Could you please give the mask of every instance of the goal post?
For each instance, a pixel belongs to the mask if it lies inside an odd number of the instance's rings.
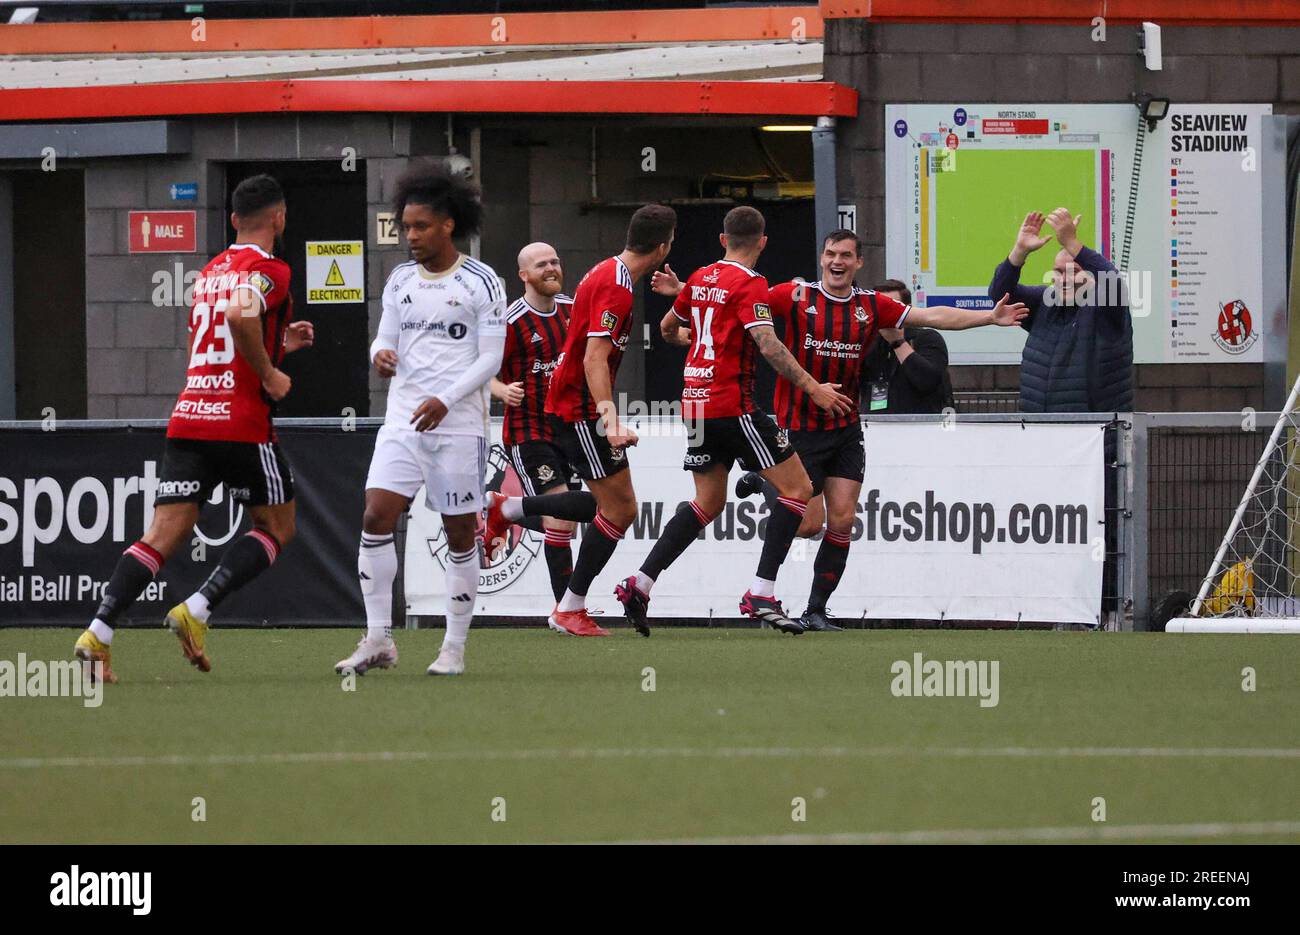
[[[1187,615],[1167,621],[1165,632],[1260,633],[1300,633],[1300,464],[1300,411],[1300,379],[1296,380],[1272,431]]]

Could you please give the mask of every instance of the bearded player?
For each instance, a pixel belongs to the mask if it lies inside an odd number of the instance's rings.
[[[397,521],[422,486],[428,508],[440,513],[448,545],[446,556],[446,632],[439,655],[426,671],[432,675],[461,675],[464,671],[464,653],[478,589],[479,561],[476,539],[478,515],[483,506],[488,410],[488,382],[501,368],[505,339],[504,285],[490,267],[459,252],[453,237],[468,238],[479,231],[482,208],[477,187],[439,162],[415,163],[398,181],[393,211],[403,227],[412,259],[394,268],[383,290],[381,323],[369,353],[378,375],[391,378],[385,421],[378,434],[366,485],[358,570],[368,628],[352,654],[335,665],[340,674],[392,667],[399,659],[391,631],[393,585],[398,564],[393,535]]]
[[[563,294],[563,270],[555,248],[540,242],[526,245],[518,255],[519,275],[524,284],[524,294],[507,310],[507,336],[501,373],[492,382],[492,393],[505,404],[502,440],[526,496],[562,494],[582,487],[573,483],[576,475],[555,440],[555,430],[545,412],[545,401],[551,378],[560,358],[574,300]],[[555,600],[559,601],[567,587],[573,564],[571,543],[576,522],[552,517],[519,517],[518,524],[544,533],[543,549]],[[489,556],[505,544],[509,526],[485,530],[484,544]],[[504,495],[490,490],[487,494],[489,506],[506,499]],[[582,493],[594,517],[595,502],[589,493]]]
[[[170,418],[151,525],[143,538],[127,548],[117,563],[92,623],[76,642],[75,653],[93,675],[99,662],[105,682],[117,681],[110,665],[114,626],[180,545],[191,537],[201,506],[218,484],[225,484],[232,498],[249,505],[253,528],[226,550],[218,566],[194,594],[170,610],[164,623],[178,635],[184,656],[203,673],[211,669],[204,645],[210,614],[223,599],[268,569],[295,534],[293,474],[277,440],[272,420],[276,403],[290,391],[291,379],[277,367],[285,355],[314,342],[311,322],[291,323],[290,269],[272,253],[287,221],[285,201],[281,186],[267,174],[241,181],[232,194],[231,221],[237,240],[205,265],[194,285],[189,330],[187,381]]]
[[[637,506],[625,450],[638,442],[635,432],[621,422],[613,398],[613,383],[632,328],[633,289],[638,281],[661,265],[672,247],[677,214],[666,206],[648,205],[637,210],[630,219],[623,252],[594,266],[579,283],[563,351],[549,388],[545,408],[553,422],[557,444],[592,493],[574,492],[494,501],[487,514],[485,537],[500,535],[521,516],[551,516],[593,524],[583,539],[568,585],[547,622],[557,632],[580,636],[607,636],[609,631],[597,625],[585,608],[589,586],[609,560],[636,514]]]
[[[843,417],[854,411],[853,401],[840,392],[840,384],[810,376],[774,332],[767,280],[752,269],[767,243],[763,214],[745,205],[727,212],[720,237],[725,257],[692,273],[660,327],[667,342],[690,347],[685,365],[682,404],[689,437],[684,469],[693,473],[696,497],[676,511],[638,572],[624,580],[615,590],[629,620],[640,630],[645,630],[650,591],[659,577],[726,506],[729,469],[738,461],[747,470],[759,472],[777,491],[753,584],[740,600],[740,612],[790,634],[803,633],[803,626],[788,617],[774,594],[777,574],[795,537],[813,488],[800,458],[770,416],[757,408],[753,393],[756,356],[761,353],[783,379],[804,393],[812,406],[831,417]]]
[[[836,230],[825,238],[820,259],[821,279],[815,283],[787,282],[770,290],[773,319],[783,325],[783,342],[800,364],[817,379],[839,385],[854,404],[848,412],[830,412],[796,384],[781,375],[776,383],[775,406],[777,420],[807,469],[814,492],[823,501],[807,511],[798,535],[812,536],[826,527],[815,559],[812,588],[801,623],[809,631],[842,630],[832,622],[826,606],[846,567],[853,526],[865,473],[865,445],[857,403],[863,360],[880,329],[902,328],[904,324],[953,330],[989,325],[1010,326],[1019,324],[1028,312],[1023,304],[1006,304],[1008,296],[987,313],[944,307],[912,308],[887,295],[856,287],[855,278],[863,265],[861,240],[850,230]],[[770,504],[779,493],[767,479],[751,473],[738,480],[735,492],[743,498],[761,489]]]

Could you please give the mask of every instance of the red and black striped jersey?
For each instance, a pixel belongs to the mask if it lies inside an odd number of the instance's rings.
[[[910,308],[887,296],[854,287],[850,296],[841,299],[825,291],[820,282],[808,283],[790,282],[771,288],[770,301],[773,318],[783,324],[783,340],[799,364],[819,383],[841,384],[841,393],[856,401],[859,397],[859,386],[863,359],[879,328],[901,328]],[[860,418],[857,411],[845,416],[834,416],[817,407],[806,393],[778,376],[774,404],[778,425],[795,430],[831,430],[854,424]]]
[[[767,279],[740,263],[724,259],[699,269],[691,275],[674,302],[673,313],[691,332],[693,341],[685,362],[682,402],[684,419],[734,417],[754,411],[754,381],[756,345],[747,332],[751,327],[772,325]]]
[[[574,296],[569,328],[562,353],[552,378],[544,410],[568,422],[589,421],[599,417],[587,382],[584,360],[588,339],[592,337],[606,338],[614,345],[608,357],[610,383],[612,388],[631,331],[633,304],[633,282],[630,272],[617,255],[598,263],[581,280]]]
[[[572,299],[563,294],[555,296],[555,308],[549,312],[539,311],[521,297],[507,311],[506,340],[500,378],[506,384],[518,382],[523,384],[524,397],[519,406],[506,406],[503,427],[503,443],[508,446],[530,441],[553,440],[553,433],[545,413],[545,402],[552,375],[559,361],[571,315]]]
[[[194,284],[188,347],[190,353],[185,386],[179,396],[168,425],[168,437],[202,440],[263,443],[276,440],[272,419],[275,409],[252,365],[238,352],[226,316],[227,307],[237,292],[246,291],[256,299],[262,318],[263,343],[272,364],[278,367],[282,359],[286,329],[292,318],[289,265],[252,243],[236,243],[217,255],[203,268]]]

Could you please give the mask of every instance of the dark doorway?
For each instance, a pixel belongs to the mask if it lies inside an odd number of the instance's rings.
[[[773,286],[799,276],[812,281],[820,276],[811,260],[815,247],[815,229],[813,204],[810,200],[755,204],[765,217],[769,242],[758,262],[757,269]],[[733,205],[729,204],[676,206],[678,225],[668,263],[683,281],[698,268],[721,258],[723,252],[718,240],[724,216]],[[651,292],[647,276],[643,282],[646,316],[652,344],[646,355],[646,396],[649,401],[672,401],[680,398],[686,349],[666,345],[659,333],[658,324],[671,305],[668,299]],[[761,358],[756,375],[756,399],[760,407],[771,412],[776,374]]]
[[[18,419],[42,419],[48,407],[58,419],[87,417],[85,226],[84,176],[82,170],[61,168],[58,172],[25,171],[11,173],[13,216],[13,259],[15,412]]]
[[[315,346],[286,357],[283,367],[294,383],[290,393],[277,409],[280,416],[315,417],[338,417],[350,408],[357,416],[369,416],[368,366],[367,355],[369,342],[368,305],[364,302],[345,304],[308,304],[306,284],[306,243],[310,241],[367,241],[366,178],[365,161],[357,161],[353,171],[344,171],[339,160],[229,163],[226,172],[226,200],[228,217],[231,191],[245,178],[265,172],[277,178],[285,192],[288,215],[281,256],[289,263],[295,320],[308,320],[315,324]],[[234,240],[234,229],[227,230],[230,241]]]

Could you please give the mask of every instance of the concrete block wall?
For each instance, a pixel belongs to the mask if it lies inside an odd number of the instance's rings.
[[[262,115],[193,118],[191,154],[180,156],[87,161],[83,164],[86,196],[87,374],[89,418],[167,418],[183,379],[188,329],[188,309],[182,296],[185,276],[200,269],[226,242],[224,163],[232,161],[342,158],[344,147],[351,147],[367,169],[368,292],[372,335],[378,326],[380,289],[390,269],[406,257],[405,246],[379,246],[375,241],[375,214],[388,206],[395,179],[405,165],[406,116],[378,114]],[[196,253],[131,255],[128,250],[127,212],[132,209],[196,209],[198,215]],[[172,182],[199,182],[197,202],[173,202],[167,189]],[[372,412],[381,413],[385,394],[376,379],[372,385]]]
[[[824,78],[856,88],[861,99],[858,118],[839,122],[837,161],[839,201],[856,203],[859,231],[866,240],[864,282],[888,275],[884,265],[884,105],[928,101],[1123,103],[1136,91],[1168,97],[1177,102],[1268,102],[1276,113],[1300,113],[1300,27],[1238,28],[1167,27],[1162,30],[1163,71],[1150,73],[1140,66],[1134,26],[1109,25],[1104,41],[1096,41],[1090,25],[873,23],[856,19],[834,19],[826,23]],[[1234,410],[1263,404],[1263,367],[1257,364],[1138,365],[1136,408],[1157,411]],[[1016,367],[953,367],[954,389],[1018,390]]]

